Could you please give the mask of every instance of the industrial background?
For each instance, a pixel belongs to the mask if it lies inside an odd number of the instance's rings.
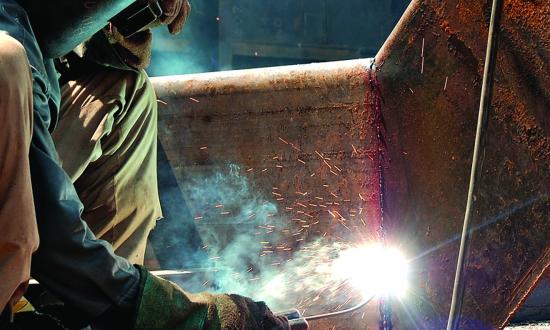
[[[155,31],[153,62],[148,72],[153,76],[207,72],[234,69],[240,69],[352,59],[373,57],[386,39],[403,13],[410,0],[293,0],[271,1],[239,0],[202,0],[192,2],[193,11],[182,35],[175,38],[159,28]]]

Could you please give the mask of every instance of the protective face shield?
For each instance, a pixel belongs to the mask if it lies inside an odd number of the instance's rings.
[[[45,58],[55,58],[66,54],[107,25],[109,20],[126,8],[124,16],[117,16],[116,24],[128,34],[135,32],[159,17],[162,13],[158,4],[151,5],[143,1],[127,0],[17,0],[26,10],[42,51]]]

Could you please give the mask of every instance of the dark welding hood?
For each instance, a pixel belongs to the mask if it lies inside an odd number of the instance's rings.
[[[54,58],[64,55],[89,38],[95,33],[105,27],[110,19],[127,7],[132,4],[136,0],[16,0],[27,11],[31,24],[36,35],[45,58]]]

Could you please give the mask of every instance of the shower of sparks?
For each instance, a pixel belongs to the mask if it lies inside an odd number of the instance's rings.
[[[404,274],[403,267],[385,263],[396,255],[370,244],[379,240],[376,231],[378,198],[376,181],[378,177],[374,162],[375,146],[359,145],[359,141],[346,144],[345,150],[327,150],[327,144],[308,145],[291,137],[274,135],[260,163],[249,163],[247,167],[231,166],[232,178],[226,180],[224,171],[190,184],[197,189],[197,200],[191,201],[191,205],[199,205],[193,211],[198,228],[210,257],[208,266],[223,269],[208,281],[202,280],[198,286],[214,291],[235,293],[266,301],[273,310],[297,308],[305,315],[336,311],[354,306],[364,300],[368,294],[380,293],[373,288],[385,288],[394,292],[384,280],[395,279],[394,283],[403,283],[395,276]],[[350,168],[344,159],[357,159],[363,171],[369,166],[364,182],[350,183],[350,179],[356,181],[357,168]],[[301,173],[292,180],[285,177],[289,170]],[[205,184],[211,186],[216,179],[220,179],[212,190],[202,191]],[[218,197],[222,190],[226,198]],[[243,190],[251,190],[242,197]],[[253,206],[245,206],[251,199]],[[381,271],[396,272],[389,275]],[[358,106],[350,103],[350,109]],[[213,190],[216,196],[209,198]],[[283,179],[277,182],[274,177]]]

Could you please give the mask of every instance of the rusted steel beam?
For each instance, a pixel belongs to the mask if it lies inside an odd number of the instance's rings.
[[[226,233],[247,231],[248,221],[236,223],[223,217],[207,219],[201,213],[214,205],[203,205],[192,197],[197,182],[194,178],[223,173],[228,164],[238,165],[240,175],[247,178],[258,199],[264,198],[278,206],[277,217],[281,217],[290,234],[283,234],[282,241],[289,246],[298,247],[321,238],[327,245],[341,240],[356,241],[378,240],[380,221],[380,189],[378,159],[377,115],[371,112],[372,108],[367,97],[367,89],[372,59],[330,63],[213,73],[153,79],[160,103],[159,112],[159,136],[187,202],[193,213],[199,215],[197,223],[200,234],[213,229],[229,246],[235,235]],[[334,323],[349,329],[366,329],[377,325],[379,317],[377,305],[374,301],[369,307],[349,316],[313,323],[316,329],[331,328]],[[316,303],[307,307],[306,314],[331,311],[331,298],[325,292]],[[302,297],[287,297],[288,306],[274,307],[288,309],[308,297],[306,291]],[[251,251],[262,240],[251,234],[250,239]],[[292,235],[301,229],[299,225],[306,225],[299,236]],[[347,304],[359,303],[355,297]],[[297,286],[303,279],[295,278]],[[225,204],[224,209],[233,207]]]
[[[479,99],[491,1],[447,0],[413,2],[388,40],[376,57],[378,87],[383,100],[382,113],[386,125],[387,161],[385,175],[386,226],[393,242],[402,244],[419,256],[416,261],[415,296],[409,299],[407,305],[396,304],[398,323],[402,327],[443,328],[448,314],[458,247],[456,236],[461,230]],[[550,18],[550,3],[546,1],[528,1],[510,0],[505,2],[492,109],[485,155],[477,196],[475,222],[478,229],[473,233],[466,275],[466,289],[462,312],[462,328],[499,328],[504,326],[536,283],[550,262],[550,223],[549,219],[550,155],[549,131],[550,125],[550,31],[546,26]]]
[[[357,239],[378,239],[383,232],[388,243],[402,247],[413,259],[412,293],[401,303],[393,301],[394,324],[399,328],[443,328],[447,320],[465,203],[479,98],[490,1],[459,0],[439,1],[426,0],[413,2],[387,42],[376,57],[373,72],[369,60],[350,61],[300,66],[216,73],[153,79],[161,101],[159,117],[159,135],[184,193],[188,197],[196,175],[215,172],[229,162],[239,165],[260,195],[280,194],[279,208],[293,213],[305,204],[320,223],[309,238],[324,234],[336,238],[345,227],[332,220],[316,197],[345,206],[347,219],[362,209],[364,225],[356,217],[350,228]],[[503,327],[536,283],[550,262],[549,178],[550,168],[549,118],[550,92],[550,31],[543,25],[550,20],[550,4],[546,1],[508,0],[505,5],[488,141],[477,200],[475,224],[466,275],[467,286],[463,308],[463,328]],[[356,315],[352,318],[331,320],[329,324],[350,329],[367,328],[369,324]],[[231,224],[198,220],[198,227],[217,226],[222,234]],[[197,213],[205,206],[188,201]],[[368,309],[367,320],[377,315]],[[295,193],[308,191],[309,195],[300,197]]]
[[[371,60],[352,60],[339,62],[179,76],[152,78],[161,104],[159,112],[160,138],[178,178],[182,181],[188,173],[201,172],[212,166],[234,162],[254,174],[267,168],[267,174],[253,178],[264,184],[259,187],[271,195],[272,182],[303,191],[314,190],[315,196],[330,199],[351,200],[357,208],[369,204],[361,214],[375,222],[379,215],[379,193],[378,180],[376,132],[373,123],[376,119],[366,99],[366,92]],[[330,190],[322,186],[323,179],[332,184]],[[339,167],[340,163],[346,166],[346,171]],[[326,163],[319,154],[328,159]],[[378,228],[379,223],[375,223],[373,228]]]

